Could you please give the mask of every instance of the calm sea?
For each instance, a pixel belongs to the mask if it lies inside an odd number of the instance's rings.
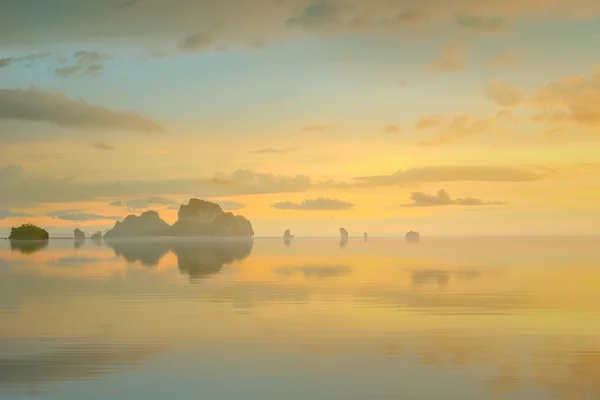
[[[335,239],[296,239],[287,244],[278,239],[232,240],[135,240],[105,243],[52,240],[45,246],[29,243],[11,247],[10,241],[0,241],[0,399],[314,399],[600,399],[600,239],[572,238],[423,238],[419,244],[408,244],[402,239],[351,239],[345,244]]]

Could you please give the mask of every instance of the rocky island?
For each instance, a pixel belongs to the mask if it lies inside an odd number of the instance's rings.
[[[15,227],[11,228],[11,233],[9,237],[10,240],[49,240],[49,233],[44,229],[36,226],[32,224],[24,224],[19,227]]]
[[[420,238],[420,234],[418,232],[410,231],[406,233],[405,237],[407,242],[412,243],[419,242]]]
[[[74,231],[74,236],[75,240],[84,240],[85,238],[85,233],[78,228],[77,227]]]
[[[339,228],[340,235],[342,239],[348,239],[348,232],[345,228],[341,227],[343,228]]]
[[[222,208],[217,204],[198,199],[192,198],[187,205],[181,205],[178,212],[178,220],[171,226],[162,219],[156,211],[146,211],[139,216],[129,215],[121,222],[117,222],[113,228],[104,235],[105,239],[143,237],[252,237],[254,233],[251,223],[245,217],[228,212],[224,212]]]
[[[162,232],[169,228],[169,224],[162,220],[156,211],[147,211],[138,216],[134,215],[129,215],[122,221],[117,221],[112,229],[105,233],[104,239],[128,237],[139,237],[160,236]]]

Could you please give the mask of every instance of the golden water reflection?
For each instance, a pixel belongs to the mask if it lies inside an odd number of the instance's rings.
[[[390,239],[350,240],[341,248],[337,240],[296,239],[289,244],[276,240],[133,240],[102,244],[84,243],[77,247],[70,241],[54,241],[33,251],[23,252],[6,245],[0,249],[0,398],[25,387],[45,388],[49,383],[81,381],[98,382],[99,376],[149,376],[159,369],[166,385],[189,388],[213,386],[213,398],[257,398],[275,396],[278,389],[289,398],[394,398],[529,399],[544,398],[575,399],[600,398],[600,239],[512,239],[508,238],[424,239],[417,246]],[[232,388],[216,385],[227,377],[241,389],[239,394],[224,394]],[[189,369],[213,371],[201,378],[189,375]],[[143,396],[138,388],[131,388],[128,397]],[[61,386],[59,398],[68,398],[68,390]],[[244,360],[252,360],[252,367],[242,368]]]

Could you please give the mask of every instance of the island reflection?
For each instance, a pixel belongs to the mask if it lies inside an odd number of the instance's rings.
[[[179,269],[182,274],[187,274],[191,282],[199,281],[208,276],[219,273],[225,265],[242,260],[251,255],[254,243],[253,239],[239,238],[229,239],[193,239],[119,240],[105,240],[106,244],[113,249],[116,256],[125,258],[129,263],[139,262],[143,265],[149,267],[155,267],[168,252],[172,252],[177,256]]]
[[[32,254],[41,250],[45,249],[49,243],[49,239],[43,240],[10,240],[10,246],[12,251],[17,251],[23,254]]]

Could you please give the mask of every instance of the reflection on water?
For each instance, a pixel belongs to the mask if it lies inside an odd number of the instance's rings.
[[[30,254],[42,250],[48,246],[49,240],[9,240],[10,244],[11,250],[18,251],[23,254]]]
[[[115,255],[122,256],[130,263],[138,261],[144,266],[153,267],[158,265],[162,257],[171,251],[177,256],[179,270],[188,275],[191,281],[196,281],[213,274],[219,273],[225,264],[230,264],[237,260],[243,260],[251,254],[254,243],[253,239],[234,238],[215,240],[208,239],[196,240],[182,239],[178,240],[172,239],[161,240],[157,239],[145,241],[134,240],[106,241],[109,246],[113,248]]]
[[[82,247],[85,243],[86,238],[75,238],[74,241],[74,248],[78,249]]]
[[[55,240],[33,248],[0,243],[0,399],[19,398],[46,399],[116,398],[139,399],[189,398],[191,392],[210,399],[315,399],[600,399],[600,302],[597,295],[600,278],[600,239],[424,239],[415,247],[403,239],[348,239],[342,247],[337,239],[296,239],[291,247],[282,246],[279,239],[236,240],[184,239],[123,240],[77,247],[67,240]]]

